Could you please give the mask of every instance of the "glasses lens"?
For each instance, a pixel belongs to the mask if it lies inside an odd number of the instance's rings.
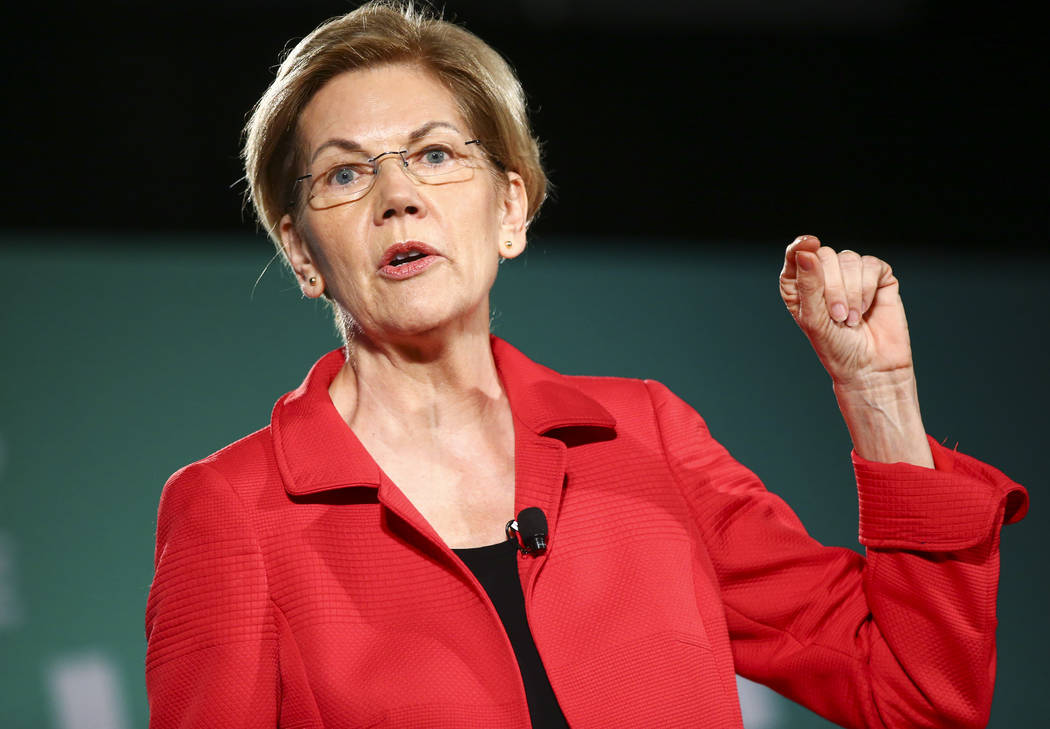
[[[321,210],[357,200],[367,194],[386,161],[392,160],[395,166],[402,166],[402,158],[407,166],[403,168],[413,178],[425,184],[441,184],[470,180],[481,161],[474,145],[469,145],[461,138],[441,134],[428,136],[414,143],[405,152],[386,152],[370,158],[367,153],[342,151],[327,156],[317,161],[311,170],[309,204],[312,209]]]
[[[340,152],[339,154],[324,157],[316,162],[312,171],[310,195],[310,206],[316,209],[322,209],[354,200],[364,195],[371,186],[374,176],[374,168],[367,155],[359,152]]]
[[[467,145],[462,139],[450,136],[431,135],[412,145],[405,155],[409,171],[422,182],[429,184],[442,184],[449,182],[465,181],[472,177],[479,161],[472,145]]]

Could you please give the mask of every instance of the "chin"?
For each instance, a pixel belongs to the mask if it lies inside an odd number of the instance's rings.
[[[425,336],[439,332],[448,328],[458,317],[447,311],[437,311],[433,306],[422,306],[418,307],[410,307],[398,312],[381,324],[380,331],[398,338],[418,336]]]
[[[469,305],[463,302],[430,301],[419,301],[417,305],[407,305],[394,312],[384,324],[383,331],[397,338],[411,337],[448,336],[471,327],[472,322],[476,317],[479,304]],[[488,316],[485,310],[483,324],[487,331]]]

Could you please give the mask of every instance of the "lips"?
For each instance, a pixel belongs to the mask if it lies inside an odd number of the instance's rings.
[[[439,254],[437,250],[419,241],[407,241],[394,244],[385,251],[380,261],[379,272],[384,277],[394,279],[403,279],[420,273],[438,260]]]
[[[426,256],[438,255],[437,251],[427,244],[417,241],[407,241],[392,245],[385,251],[379,265],[380,269],[389,266],[398,267]]]

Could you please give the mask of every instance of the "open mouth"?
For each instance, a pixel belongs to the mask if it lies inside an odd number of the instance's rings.
[[[415,240],[396,243],[388,248],[384,253],[380,262],[379,275],[392,280],[401,280],[411,278],[427,270],[442,257],[438,250],[423,242]]]
[[[403,241],[390,246],[385,252],[380,262],[380,268],[389,270],[401,268],[413,263],[419,262],[426,258],[436,255],[437,251],[427,244],[419,241]]]
[[[394,267],[398,267],[416,260],[426,257],[428,254],[418,251],[412,251],[405,253],[400,253],[390,260],[389,265]]]

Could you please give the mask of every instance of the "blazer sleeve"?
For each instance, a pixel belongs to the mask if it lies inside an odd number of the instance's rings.
[[[985,727],[989,717],[995,673],[995,613],[999,571],[999,536],[1002,523],[1020,520],[1027,509],[1027,492],[997,470],[931,441],[936,469],[870,462],[853,455],[860,505],[860,540],[866,547],[866,558],[847,548],[824,547],[809,536],[793,511],[713,439],[700,415],[661,384],[647,381],[668,462],[695,517],[721,589],[737,673],[768,686],[834,722],[847,727]]]
[[[148,596],[145,620],[147,645],[145,670],[151,729],[181,729],[277,727],[278,681],[277,633],[262,554],[242,502],[224,478],[209,466],[197,463],[180,470],[165,484],[159,504],[154,579]]]

